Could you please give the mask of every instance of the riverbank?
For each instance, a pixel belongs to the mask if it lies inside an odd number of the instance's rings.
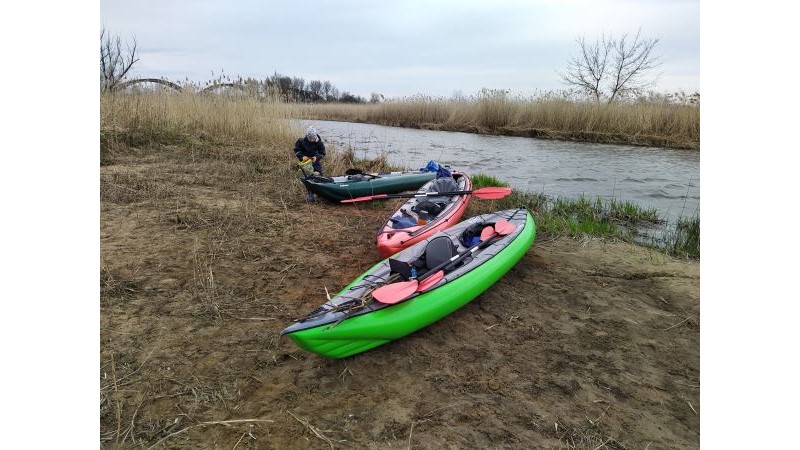
[[[324,300],[324,287],[334,292],[377,261],[372,233],[394,204],[345,209],[338,205],[302,203],[302,192],[288,194],[260,182],[257,173],[236,182],[250,162],[191,156],[189,149],[161,149],[119,159],[101,170],[101,443],[198,447],[242,442],[276,447],[327,448],[313,429],[339,447],[478,446],[504,445],[521,449],[536,441],[539,445],[592,447],[613,442],[619,447],[645,447],[649,442],[667,447],[699,446],[699,265],[633,245],[590,238],[550,240],[542,234],[526,256],[500,283],[459,312],[407,338],[344,361],[330,361],[302,351],[278,335],[283,326]]]
[[[476,215],[509,208],[525,207],[535,215],[539,232],[550,236],[580,238],[587,236],[618,240],[659,249],[673,256],[700,259],[700,219],[699,214],[689,218],[681,218],[674,224],[667,227],[655,208],[644,208],[632,202],[596,197],[592,198],[582,195],[576,198],[556,198],[539,193],[514,191],[508,196],[493,202],[473,202],[472,207]],[[509,186],[504,181],[482,174],[471,174],[474,189],[491,186]]]
[[[432,99],[426,97],[372,104],[291,104],[291,116],[299,119],[342,121],[412,128],[573,141],[700,150],[700,117],[699,106],[647,101],[628,103],[601,104],[553,98],[509,99],[502,94],[465,100]]]
[[[498,284],[453,315],[404,339],[342,361],[330,361],[302,351],[278,334],[283,327],[324,300],[325,288],[335,292],[377,261],[373,233],[397,204],[390,202],[344,207],[323,202],[307,204],[289,151],[298,130],[247,128],[251,116],[271,124],[274,112],[259,105],[198,104],[162,99],[116,100],[101,105],[101,132],[105,161],[100,169],[101,197],[100,350],[100,441],[102,446],[188,447],[233,446],[292,448],[431,447],[547,446],[595,448],[603,444],[620,448],[699,447],[699,263],[611,239],[560,238],[541,232],[530,251]],[[328,170],[341,173],[341,166],[364,163],[333,151]],[[499,204],[474,200],[467,216]]]

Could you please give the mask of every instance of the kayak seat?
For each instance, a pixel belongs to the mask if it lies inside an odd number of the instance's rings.
[[[448,192],[459,191],[460,189],[458,184],[453,177],[446,177],[442,178],[437,178],[431,185],[427,190],[427,192]],[[438,196],[434,197],[428,197],[428,199],[437,202],[449,203],[450,196]]]
[[[456,249],[450,238],[446,236],[439,236],[428,242],[425,252],[425,264],[428,270],[438,266],[447,261],[456,254]]]
[[[419,258],[414,261],[409,263],[416,271],[418,276],[423,276],[432,269],[447,261],[456,254],[457,249],[448,236],[439,236],[429,241],[424,252]]]
[[[458,184],[453,177],[445,177],[441,178],[437,178],[426,191],[431,192],[450,192],[459,190]]]

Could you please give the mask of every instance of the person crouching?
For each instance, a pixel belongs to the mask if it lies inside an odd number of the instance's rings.
[[[294,148],[294,152],[299,161],[303,161],[311,159],[314,169],[321,175],[323,171],[321,164],[322,159],[326,153],[325,146],[321,138],[317,133],[314,127],[309,127],[304,137],[297,140]]]
[[[323,171],[321,161],[325,154],[325,146],[321,138],[313,126],[309,126],[304,137],[297,140],[294,148],[294,152],[299,161],[311,160],[314,171],[322,175]],[[308,202],[314,202],[314,195],[309,190],[308,195]]]

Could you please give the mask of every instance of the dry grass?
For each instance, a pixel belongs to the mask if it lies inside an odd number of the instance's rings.
[[[292,105],[291,116],[322,120],[339,120],[407,127],[572,140],[659,146],[679,148],[699,149],[700,123],[699,107],[650,101],[606,105],[547,96],[538,98],[514,99],[496,94],[465,100],[456,100],[421,97],[376,104],[328,104]]]
[[[131,95],[121,95],[103,94],[101,98],[101,133],[125,132],[129,133],[138,132],[144,137],[184,136],[192,134],[203,138],[224,140],[229,143],[240,144],[280,140],[287,134],[295,135],[301,131],[284,121],[286,108],[278,102],[262,101],[253,98],[218,95],[184,94],[165,92],[151,92]]]
[[[302,186],[297,186],[298,172],[292,169],[294,155],[278,142],[267,142],[257,147],[224,147],[198,143],[195,149],[178,146],[119,147],[114,163],[101,167],[101,292],[100,443],[103,448],[149,447],[204,446],[218,437],[232,446],[271,441],[269,425],[274,418],[277,430],[289,428],[287,439],[280,433],[278,449],[306,432],[288,415],[282,419],[277,413],[285,401],[262,400],[270,404],[270,412],[244,404],[282,361],[276,346],[289,347],[274,331],[300,313],[293,303],[320,293],[314,287],[337,289],[365,268],[356,265],[371,260],[373,230],[378,219],[333,206],[305,204]],[[352,269],[331,276],[328,271],[333,253],[337,263]],[[318,253],[303,253],[305,247],[320,249]],[[253,164],[263,164],[259,173]],[[332,213],[336,219],[322,219]]]
[[[291,190],[302,188],[296,176],[297,168],[292,150],[296,139],[305,133],[299,124],[287,119],[294,110],[287,104],[238,96],[161,92],[151,92],[138,94],[102,94],[101,99],[101,165],[112,164],[117,156],[135,154],[140,157],[146,157],[149,150],[166,146],[175,146],[190,152],[189,159],[194,162],[213,161],[220,175],[219,180],[192,180],[191,176],[184,177],[190,185],[200,182],[217,186],[219,181],[227,180],[236,184],[249,178],[253,181],[271,180],[283,186],[278,180],[290,180]],[[396,169],[388,165],[385,157],[367,161],[358,159],[351,149],[341,149],[328,145],[324,166],[326,174],[339,175],[349,168],[359,168],[366,171],[378,171]],[[144,192],[158,191],[161,196],[170,196],[167,192],[160,191],[157,186],[134,185],[132,192],[115,192],[115,178],[103,179],[104,195],[118,197],[120,201],[134,201],[148,195]],[[230,175],[230,170],[240,172]]]

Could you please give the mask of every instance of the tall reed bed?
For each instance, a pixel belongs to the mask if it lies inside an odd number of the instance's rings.
[[[374,104],[293,104],[291,114],[296,117],[321,120],[339,120],[407,127],[571,140],[671,147],[676,148],[699,149],[700,133],[700,106],[676,104],[660,101],[619,102],[610,104],[581,101],[553,96],[544,96],[528,98],[513,98],[500,94],[493,94],[464,99],[446,99],[426,97],[417,97]]]
[[[279,179],[298,179],[299,171],[293,151],[294,141],[305,134],[298,122],[286,120],[291,109],[285,103],[242,96],[157,91],[140,93],[101,94],[101,164],[111,164],[115,155],[123,153],[132,148],[155,148],[166,145],[173,145],[194,151],[199,158],[206,154],[212,158],[243,163],[254,171],[279,183]],[[385,156],[370,160],[358,159],[351,149],[340,149],[329,145],[323,162],[326,174],[339,175],[349,168],[358,168],[368,171],[391,170]]]
[[[295,130],[284,121],[286,109],[283,104],[244,97],[235,97],[216,95],[201,95],[189,93],[149,92],[136,94],[101,94],[101,134],[110,138],[116,135],[134,135],[145,141],[160,142],[166,140],[181,140],[189,135],[218,140],[234,144],[260,143],[286,140],[287,136],[297,134],[300,130]]]

